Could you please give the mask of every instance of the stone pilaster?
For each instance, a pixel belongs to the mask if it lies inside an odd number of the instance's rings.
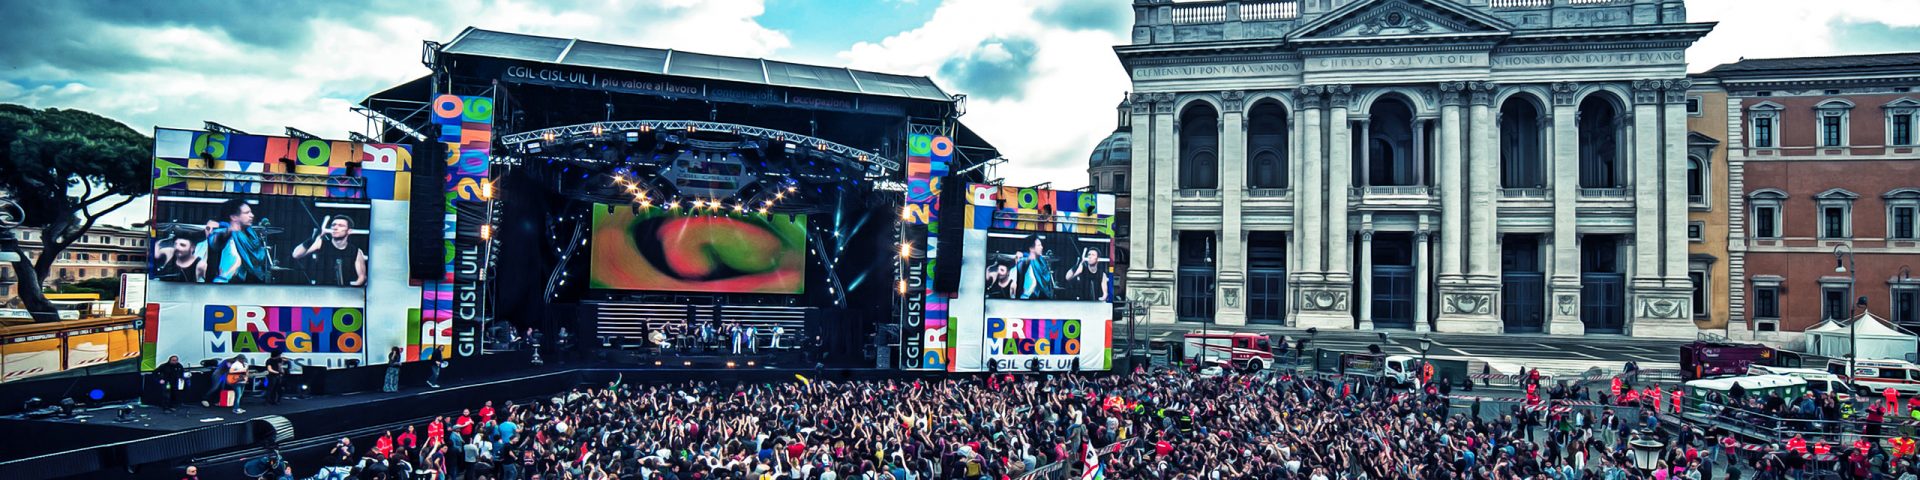
[[[1335,264],[1346,259],[1333,257],[1336,247],[1344,251],[1345,243],[1332,243],[1335,221],[1344,232],[1347,192],[1333,192],[1332,152],[1340,146],[1331,132],[1338,131],[1343,135],[1345,128],[1326,117],[1337,108],[1341,116],[1338,121],[1344,123],[1345,106],[1330,102],[1329,93],[1343,97],[1352,90],[1320,85],[1306,85],[1296,90],[1296,99],[1303,107],[1304,151],[1295,217],[1307,270],[1296,276],[1293,304],[1297,305],[1294,326],[1301,328],[1347,329],[1353,328],[1351,285],[1344,268]],[[1340,275],[1337,280],[1332,271]]]
[[[1471,283],[1498,285],[1500,281],[1497,260],[1497,203],[1496,180],[1499,176],[1498,150],[1495,146],[1495,123],[1490,106],[1494,85],[1488,82],[1469,82],[1470,136],[1468,140],[1470,156],[1467,178],[1468,192],[1467,198],[1468,204],[1467,212],[1471,220],[1468,229],[1468,271]]]
[[[1551,143],[1549,171],[1553,193],[1554,219],[1575,219],[1578,189],[1578,134],[1576,121],[1578,84],[1570,82],[1559,82],[1551,85],[1552,94]],[[1584,325],[1579,316],[1580,272],[1578,234],[1574,222],[1555,222],[1553,234],[1548,240],[1551,250],[1552,266],[1549,270],[1549,295],[1548,300],[1549,318],[1548,333],[1556,335],[1584,335]]]
[[[1326,191],[1326,265],[1329,283],[1350,283],[1353,236],[1349,227],[1352,148],[1351,128],[1348,116],[1352,90],[1351,85],[1329,85],[1327,89],[1328,95],[1327,147],[1329,154],[1325,176],[1327,180]]]
[[[1439,278],[1441,284],[1462,283],[1462,273],[1461,264],[1464,241],[1463,203],[1462,198],[1465,172],[1461,163],[1461,131],[1460,106],[1462,93],[1465,88],[1465,82],[1444,82],[1440,84],[1441,98],[1437,152],[1438,170],[1434,184],[1439,191],[1441,216]]]
[[[1373,263],[1372,246],[1373,231],[1369,229],[1360,231],[1358,236],[1360,255],[1360,270],[1356,276],[1360,292],[1358,296],[1359,322],[1358,328],[1362,330],[1374,330],[1373,314],[1371,302],[1373,295]]]
[[[1691,283],[1687,276],[1687,241],[1684,234],[1689,208],[1686,200],[1687,120],[1684,104],[1690,80],[1635,81],[1636,112],[1651,111],[1653,116],[1636,118],[1636,127],[1644,123],[1653,125],[1636,131],[1652,130],[1652,135],[1637,138],[1641,152],[1650,150],[1654,158],[1640,164],[1651,164],[1656,175],[1641,175],[1640,181],[1654,191],[1636,194],[1636,202],[1642,202],[1651,197],[1658,215],[1647,222],[1655,234],[1650,238],[1640,238],[1636,243],[1636,259],[1655,268],[1655,272],[1637,272],[1633,284],[1629,331],[1634,337],[1689,338],[1697,335],[1698,327],[1692,320]],[[1654,86],[1662,90],[1656,99],[1642,99],[1645,88]],[[1635,230],[1643,236],[1648,228],[1642,227]],[[1655,177],[1651,183],[1645,177]]]
[[[1431,235],[1430,231],[1424,229],[1414,232],[1415,248],[1415,279],[1414,292],[1415,296],[1414,313],[1414,331],[1419,332],[1427,332],[1432,330],[1430,323],[1429,306],[1430,291],[1434,288],[1431,278],[1430,239]]]
[[[1242,227],[1241,205],[1245,190],[1246,154],[1245,91],[1221,91],[1222,108],[1219,163],[1221,175],[1219,187],[1222,201],[1222,223],[1218,238],[1220,253],[1217,275],[1215,322],[1224,325],[1245,325],[1245,311],[1243,306],[1246,264],[1245,259],[1245,234]]]
[[[1499,333],[1501,326],[1495,315],[1499,284],[1476,281],[1469,283],[1471,271],[1462,272],[1463,263],[1471,270],[1467,247],[1471,225],[1467,216],[1472,207],[1469,201],[1470,183],[1473,172],[1467,167],[1466,149],[1472,146],[1469,135],[1480,130],[1462,128],[1462,111],[1463,95],[1469,95],[1486,87],[1476,87],[1465,82],[1442,82],[1442,97],[1439,157],[1442,167],[1436,182],[1441,193],[1442,237],[1441,270],[1439,293],[1439,314],[1435,322],[1435,331],[1450,333]]]
[[[1153,206],[1150,218],[1152,223],[1145,230],[1135,230],[1131,237],[1136,240],[1145,236],[1151,237],[1148,253],[1151,264],[1149,281],[1142,283],[1136,292],[1153,296],[1160,301],[1149,304],[1150,320],[1156,323],[1170,323],[1175,321],[1175,272],[1177,260],[1173,242],[1173,209],[1177,172],[1177,162],[1175,128],[1175,95],[1171,93],[1156,93],[1151,96],[1153,113],[1149,124],[1151,134],[1147,137],[1151,152],[1148,162],[1135,161],[1135,165],[1147,162],[1152,170],[1152,187],[1144,192],[1134,192],[1134,198],[1149,197]],[[1135,210],[1134,218],[1146,217]],[[1132,254],[1142,255],[1141,249],[1136,248]],[[1140,136],[1136,134],[1136,145],[1140,143]]]

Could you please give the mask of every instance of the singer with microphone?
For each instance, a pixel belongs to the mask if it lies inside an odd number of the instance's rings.
[[[367,279],[367,257],[365,249],[351,240],[352,219],[344,215],[335,215],[327,220],[326,230],[311,241],[296,247],[291,258],[300,259],[312,256],[318,260],[313,278],[317,284],[341,286],[364,286]]]
[[[214,271],[213,283],[271,283],[271,261],[265,239],[255,224],[255,215],[251,206],[243,199],[230,199],[221,204],[221,213],[228,217],[226,222],[208,221],[205,228],[210,254],[219,264],[210,271]]]

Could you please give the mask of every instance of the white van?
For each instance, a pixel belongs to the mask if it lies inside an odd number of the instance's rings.
[[[1820,393],[1833,393],[1838,400],[1846,401],[1851,399],[1853,390],[1842,377],[1822,370],[1806,368],[1779,367],[1759,365],[1753,365],[1748,368],[1747,375],[1782,375],[1800,378],[1806,381],[1808,390]]]
[[[1851,381],[1860,388],[1875,393],[1890,388],[1903,395],[1920,395],[1920,365],[1898,360],[1859,360],[1854,362]],[[1829,362],[1827,372],[1838,374],[1847,371],[1847,360],[1836,359]]]

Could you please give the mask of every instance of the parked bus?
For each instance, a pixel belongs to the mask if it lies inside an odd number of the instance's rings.
[[[1783,352],[1764,345],[1703,341],[1698,341],[1680,347],[1680,364],[1683,380],[1742,375],[1753,365],[1800,367],[1798,357],[1788,352]]]

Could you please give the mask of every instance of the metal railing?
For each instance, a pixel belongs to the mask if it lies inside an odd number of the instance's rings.
[[[1251,188],[1247,190],[1247,196],[1251,198],[1275,198],[1286,197],[1289,193],[1289,188]]]
[[[1583,187],[1579,188],[1579,197],[1586,198],[1618,198],[1631,197],[1634,191],[1630,188],[1625,187],[1605,188],[1594,188]]]
[[[1428,196],[1431,190],[1429,187],[1420,185],[1390,186],[1371,185],[1362,187],[1355,187],[1355,191],[1366,197],[1421,197]]]
[[[1542,188],[1500,188],[1501,198],[1516,199],[1551,199],[1551,189]]]
[[[1214,198],[1218,198],[1219,194],[1217,189],[1180,189],[1178,192],[1178,198],[1189,199],[1205,198],[1209,199]]]

